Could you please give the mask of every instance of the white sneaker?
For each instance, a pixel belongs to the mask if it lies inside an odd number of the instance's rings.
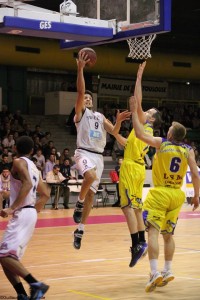
[[[158,272],[153,273],[155,274],[150,274],[150,279],[148,283],[146,285],[145,290],[147,293],[150,292],[154,291],[156,288],[158,284],[162,282],[163,278],[160,272],[156,271]]]
[[[163,278],[162,282],[157,285],[158,287],[162,287],[168,284],[168,282],[172,281],[175,278],[173,274],[170,270],[166,271],[161,272]]]

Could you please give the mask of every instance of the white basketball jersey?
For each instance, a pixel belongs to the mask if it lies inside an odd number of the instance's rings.
[[[28,205],[34,206],[36,202],[36,192],[39,181],[39,171],[35,165],[31,160],[26,157],[19,157],[27,162],[28,170],[31,179],[32,185],[32,187],[28,194],[23,201],[20,206],[21,207]],[[11,179],[10,198],[10,206],[13,204],[17,197],[20,189],[22,185],[21,181],[14,178],[11,173]]]
[[[95,112],[86,108],[80,121],[81,122],[74,123],[76,124],[77,132],[77,147],[87,149],[92,151],[97,152],[103,153],[106,143],[106,131],[104,128],[104,117],[101,113]]]

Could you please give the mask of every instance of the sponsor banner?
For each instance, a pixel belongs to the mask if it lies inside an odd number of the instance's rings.
[[[103,78],[101,76],[100,80],[98,92],[99,95],[116,95],[120,96],[121,95],[126,96],[130,96],[133,92],[135,84],[135,82],[128,80],[121,80],[117,79]],[[168,88],[168,84],[165,82],[144,81],[143,80],[142,85],[143,97],[166,98],[167,96]]]
[[[192,178],[190,170],[188,168],[188,170],[185,177],[185,187],[186,197],[193,197],[194,195],[194,191],[192,182]],[[199,177],[200,175],[200,168],[199,170]]]

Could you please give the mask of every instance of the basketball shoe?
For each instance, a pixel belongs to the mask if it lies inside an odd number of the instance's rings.
[[[49,288],[49,286],[41,282],[37,282],[30,284],[31,295],[30,296],[30,300],[40,300],[47,291]]]
[[[173,273],[169,270],[167,271],[165,271],[161,272],[163,278],[161,283],[160,281],[160,283],[156,286],[161,287],[166,286],[168,283],[169,282],[173,280],[174,280],[175,277],[174,277]]]
[[[81,247],[81,243],[82,237],[84,232],[81,230],[76,229],[73,234],[74,236],[74,238],[73,245],[75,249],[80,249]]]
[[[150,279],[148,283],[146,285],[145,290],[147,293],[150,292],[154,291],[158,285],[159,284],[162,282],[163,278],[160,272],[156,271],[158,272],[153,273],[155,274],[150,274]]]
[[[135,247],[131,247],[130,250],[130,251],[132,255],[131,261],[129,265],[129,267],[133,267],[138,261],[141,258],[145,251],[147,251],[146,243],[144,244],[139,243],[139,245],[138,243]]]
[[[73,215],[74,222],[76,223],[80,223],[81,221],[82,213],[84,205],[84,203],[82,203],[78,201],[77,200]]]

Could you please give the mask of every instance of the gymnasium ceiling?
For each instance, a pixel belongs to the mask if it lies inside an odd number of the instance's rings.
[[[171,51],[179,53],[191,53],[200,54],[200,0],[172,0],[172,31],[161,35],[155,40],[153,46],[159,50]],[[30,4],[40,7],[45,8],[56,11],[59,11],[59,5],[64,1],[60,0],[35,0],[34,2],[30,2]]]

